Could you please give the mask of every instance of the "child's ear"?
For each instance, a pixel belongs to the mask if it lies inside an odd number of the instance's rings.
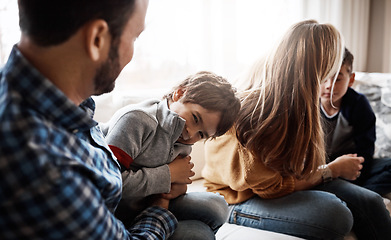
[[[173,92],[172,99],[175,102],[179,100],[184,96],[185,92],[186,91],[180,88],[179,88],[177,89]]]
[[[355,73],[352,73],[350,77],[348,86],[351,87],[352,87],[353,83],[354,85],[355,77]]]

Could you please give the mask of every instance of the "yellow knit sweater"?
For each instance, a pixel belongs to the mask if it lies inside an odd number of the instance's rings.
[[[281,197],[294,191],[294,180],[292,176],[284,177],[278,172],[268,167],[261,161],[256,159],[244,148],[240,144],[232,130],[224,135],[206,143],[205,147],[206,151],[206,161],[204,169],[202,171],[202,175],[206,180],[205,185],[207,191],[218,192],[223,195],[226,201],[230,204],[241,203],[256,194],[262,198],[268,198],[268,199]]]

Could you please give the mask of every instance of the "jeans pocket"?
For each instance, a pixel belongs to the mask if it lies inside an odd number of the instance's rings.
[[[242,225],[244,221],[250,220],[251,221],[258,221],[258,222],[262,219],[258,216],[252,215],[247,213],[243,213],[236,210],[234,210],[232,214],[232,223]]]

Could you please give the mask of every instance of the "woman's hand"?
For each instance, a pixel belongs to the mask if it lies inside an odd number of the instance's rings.
[[[362,157],[358,157],[357,154],[346,154],[348,155],[343,155],[335,159],[335,160],[328,164],[329,168],[332,170],[333,174],[333,178],[341,177],[342,178],[349,180],[355,180],[359,177],[361,173],[360,170],[363,168],[362,163],[364,162],[364,158]]]

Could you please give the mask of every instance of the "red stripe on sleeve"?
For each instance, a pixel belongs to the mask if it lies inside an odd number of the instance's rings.
[[[129,156],[126,152],[119,148],[115,146],[111,145],[109,145],[110,148],[120,163],[128,170],[130,168],[130,164],[134,161],[133,158]]]

